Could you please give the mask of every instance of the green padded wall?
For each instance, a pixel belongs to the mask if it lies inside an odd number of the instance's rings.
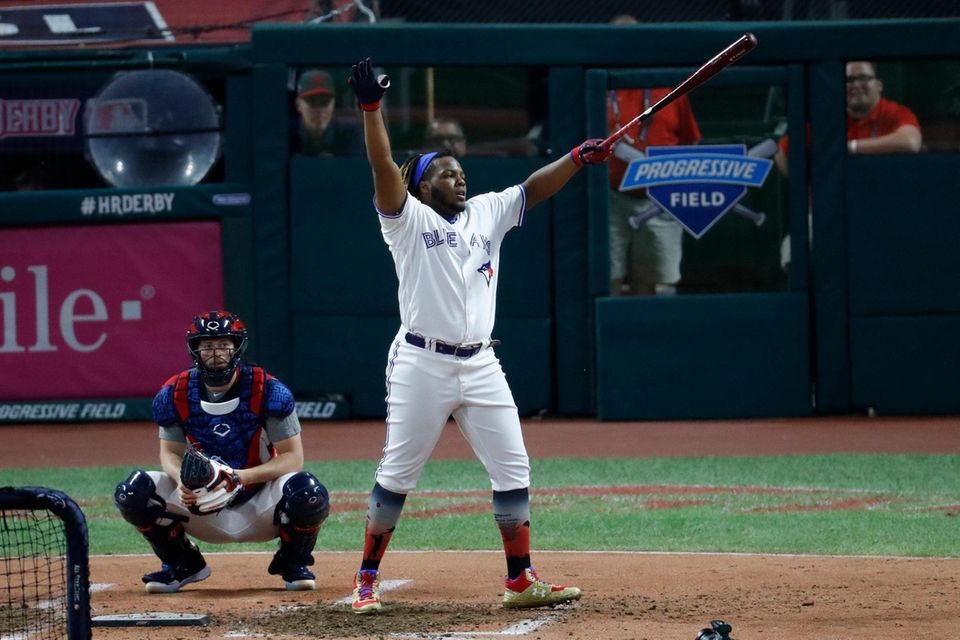
[[[838,61],[810,64],[810,90],[817,98],[811,101],[811,143],[809,148],[812,233],[811,269],[816,302],[813,311],[813,331],[816,336],[816,407],[828,413],[847,410],[850,402],[850,374],[846,308],[848,291],[845,254],[846,220],[843,210],[844,171],[846,155],[845,90],[843,65]],[[801,145],[790,144],[791,151]]]
[[[956,290],[960,278],[960,260],[957,256],[960,228],[956,191],[946,187],[955,185],[960,173],[960,155],[920,155],[914,156],[852,157],[847,160],[845,200],[848,222],[847,256],[850,286],[850,313],[855,316],[893,314],[951,313],[960,315],[960,296]]]
[[[960,333],[960,314],[853,318],[851,322],[852,402],[854,410],[872,408],[879,414],[958,414],[960,409],[960,343],[956,338]]]
[[[758,294],[702,295],[602,299],[597,302],[598,382],[598,417],[604,420],[679,419],[803,415],[810,413],[810,374],[807,300],[804,294]]]
[[[960,156],[919,155],[915,156],[856,157],[847,160],[845,199],[849,282],[850,346],[852,401],[855,408],[871,407],[881,413],[955,413],[960,411],[960,350],[956,337],[960,331],[960,296],[957,292],[960,270],[957,248],[960,231],[955,192],[944,186],[955,184],[960,172]]]

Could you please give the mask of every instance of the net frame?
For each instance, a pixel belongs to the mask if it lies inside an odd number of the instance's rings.
[[[0,637],[65,638],[72,640],[89,640],[91,636],[89,589],[89,543],[86,521],[80,506],[62,491],[40,487],[7,487],[0,487]]]

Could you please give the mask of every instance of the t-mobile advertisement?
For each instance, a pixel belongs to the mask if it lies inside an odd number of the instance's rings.
[[[196,313],[223,306],[223,280],[220,226],[216,221],[10,229],[0,229],[0,371],[0,403],[46,400],[152,397],[168,377],[192,364],[183,338],[190,320]]]

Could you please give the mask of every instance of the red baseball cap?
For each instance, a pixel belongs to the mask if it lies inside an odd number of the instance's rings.
[[[311,70],[301,74],[298,83],[297,93],[298,97],[307,97],[319,95],[325,95],[334,96],[335,94],[332,76],[327,72],[320,70]]]

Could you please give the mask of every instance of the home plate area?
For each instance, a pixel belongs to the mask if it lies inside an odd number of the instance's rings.
[[[222,553],[213,551],[204,553],[213,574],[207,580],[186,586],[177,594],[146,595],[138,575],[153,568],[155,559],[147,555],[91,557],[93,615],[97,638],[120,640],[142,637],[135,627],[151,626],[151,637],[159,639],[186,637],[171,626],[204,617],[194,633],[203,638],[397,638],[459,638],[532,637],[561,622],[576,610],[578,603],[543,609],[510,610],[501,607],[503,552],[392,552],[384,562],[381,589],[384,607],[380,613],[360,616],[351,611],[350,578],[359,557],[356,553],[316,553],[317,590],[312,592],[286,592],[278,578],[265,573],[271,553]]]
[[[578,606],[566,605],[554,609],[517,611],[504,610],[497,604],[410,603],[399,599],[402,594],[396,593],[392,604],[379,613],[359,616],[350,611],[348,603],[306,605],[292,610],[271,612],[241,621],[250,630],[231,633],[229,637],[258,636],[265,634],[269,636],[302,634],[317,638],[352,638],[356,637],[402,639],[456,638],[461,640],[472,638],[523,637],[557,621],[564,615],[559,609]]]
[[[900,640],[906,635],[918,638],[954,637],[960,612],[960,558],[899,558],[733,554],[534,551],[534,562],[542,578],[583,588],[582,600],[555,608],[512,610],[502,608],[503,551],[454,551],[410,552],[392,549],[381,565],[383,612],[359,616],[350,611],[351,577],[359,562],[359,552],[316,552],[317,591],[286,592],[280,579],[266,572],[272,553],[224,553],[211,544],[204,552],[213,575],[174,594],[145,594],[139,575],[156,567],[154,556],[91,556],[91,582],[111,587],[91,593],[93,616],[156,612],[209,616],[209,625],[191,627],[151,626],[147,636],[143,627],[96,627],[96,640],[165,640],[269,637],[273,640],[361,638],[400,639],[481,638],[669,640],[691,640],[714,619],[722,619],[733,625],[732,639],[759,640],[785,637],[818,640]]]
[[[573,608],[576,604],[542,610],[511,611],[503,609],[495,599],[487,604],[409,602],[404,599],[403,588],[415,586],[411,579],[384,579],[380,584],[385,607],[380,613],[358,616],[349,609],[352,597],[347,596],[338,600],[331,605],[322,603],[298,606],[282,611],[274,611],[249,618],[249,628],[254,631],[251,635],[266,635],[304,633],[315,638],[384,637],[397,640],[411,639],[447,638],[464,640],[470,638],[516,637],[532,633],[562,617],[561,611]],[[245,631],[228,634],[232,637],[244,637]]]

